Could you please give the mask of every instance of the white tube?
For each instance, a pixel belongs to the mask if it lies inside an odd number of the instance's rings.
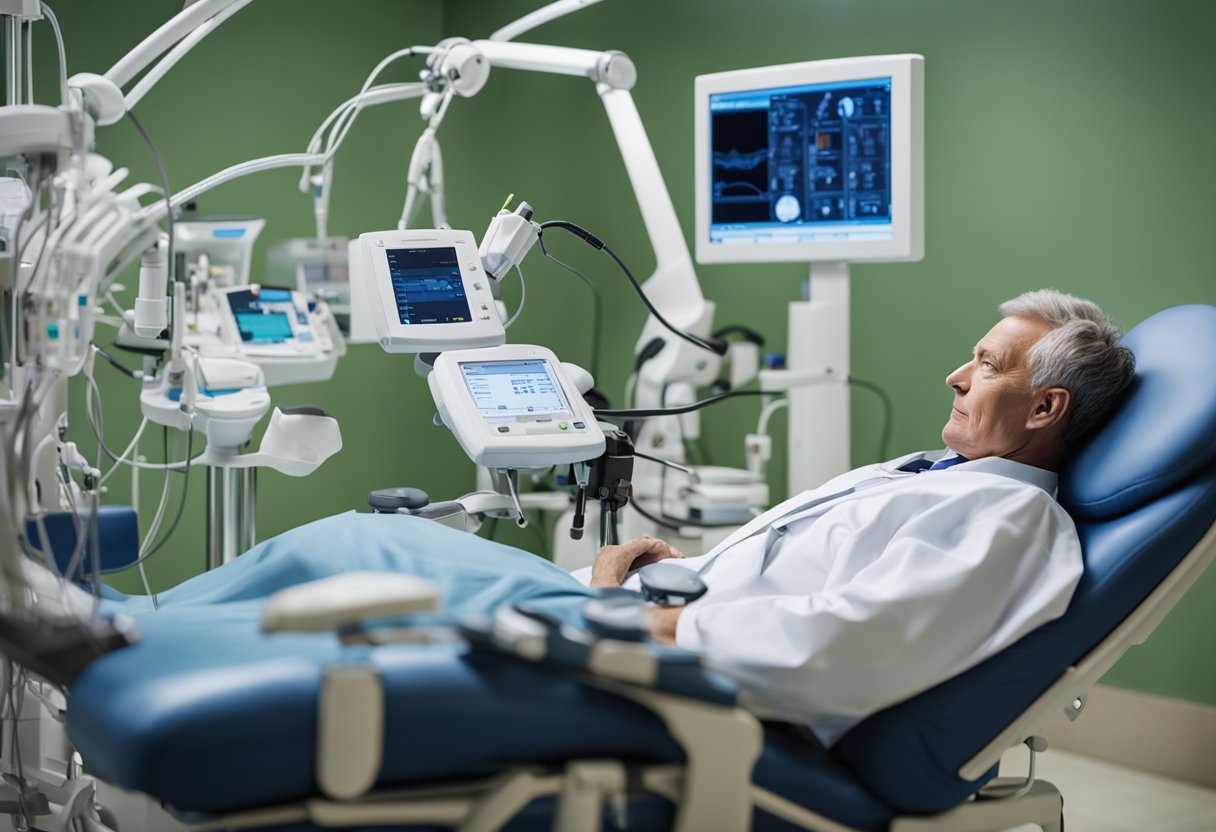
[[[224,21],[253,1],[251,0],[232,0],[231,5],[221,10],[181,40],[153,67],[144,75],[123,101],[126,110],[132,110],[146,94],[180,59]]]
[[[237,0],[200,0],[180,12],[157,29],[105,73],[105,77],[121,88],[147,67],[151,62],[209,18]]]
[[[587,77],[593,79],[606,53],[591,50],[545,45],[512,43],[490,40],[474,41],[473,46],[482,52],[494,67]]]
[[[165,251],[157,244],[142,255],[139,272],[139,290],[135,301],[133,329],[137,335],[147,338],[156,338],[168,325],[168,304],[167,300],[168,262]]]
[[[325,132],[335,120],[345,116],[360,100],[365,108],[382,104],[419,97],[425,93],[425,85],[419,82],[410,83],[390,84],[373,87],[361,95],[353,96],[331,112],[314,133],[307,147],[307,153],[319,153]],[[300,192],[308,192],[311,187],[310,177],[312,172],[307,169],[302,174],[299,185]]]
[[[490,35],[489,40],[500,42],[510,41],[530,30],[553,20],[595,4],[601,0],[557,0],[526,15],[501,28]]]
[[[221,184],[254,173],[280,168],[322,164],[328,159],[325,154],[294,153],[271,156],[247,161],[222,170],[179,192],[172,199],[172,206],[176,208]],[[157,222],[165,218],[166,208],[163,201],[157,201],[142,209],[136,217],[140,222]]]

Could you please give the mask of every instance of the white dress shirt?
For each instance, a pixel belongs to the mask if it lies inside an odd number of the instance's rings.
[[[1081,550],[1071,517],[1055,502],[1056,474],[999,457],[974,460],[940,471],[909,474],[895,470],[913,459],[944,456],[934,451],[857,469],[788,500],[739,529],[708,554],[682,561],[700,573],[710,589],[679,616],[676,644],[702,655],[706,663],[742,683],[746,706],[761,715],[806,724],[828,745],[863,717],[961,673],[1064,612],[1082,572]]]

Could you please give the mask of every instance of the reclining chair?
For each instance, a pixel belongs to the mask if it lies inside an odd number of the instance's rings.
[[[68,735],[91,775],[152,796],[183,818],[213,829],[298,825],[479,830],[596,829],[628,819],[630,829],[810,829],[839,832],[1001,829],[1025,822],[1060,829],[1061,794],[1046,782],[994,778],[1001,753],[1023,742],[1042,748],[1034,734],[1057,709],[1080,711],[1086,691],[1131,644],[1140,644],[1214,557],[1216,543],[1216,307],[1185,305],[1150,317],[1126,336],[1139,364],[1135,385],[1113,418],[1076,454],[1061,474],[1061,499],[1077,522],[1087,569],[1066,614],[973,669],[859,723],[828,751],[786,726],[762,724],[734,704],[733,689],[683,652],[619,639],[590,639],[559,618],[532,610],[507,610],[489,630],[469,630],[474,646],[351,645],[352,615],[336,617],[348,638],[287,633],[257,634],[256,625],[174,619],[135,646],[106,655],[85,668],[68,691]]]

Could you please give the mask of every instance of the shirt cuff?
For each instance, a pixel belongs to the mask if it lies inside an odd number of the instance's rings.
[[[678,616],[676,630],[676,646],[682,649],[698,653],[703,652],[705,646],[701,631],[697,624],[697,619],[702,609],[690,605]]]

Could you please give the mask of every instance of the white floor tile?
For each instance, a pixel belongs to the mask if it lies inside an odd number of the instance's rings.
[[[1037,776],[1055,784],[1064,796],[1065,832],[1216,832],[1216,791],[1065,752],[1050,750],[1037,756]],[[1006,754],[1002,761],[1001,775],[1017,776],[1026,771],[1026,750],[1018,749]],[[1028,832],[1034,827],[1018,827],[1017,832]]]

